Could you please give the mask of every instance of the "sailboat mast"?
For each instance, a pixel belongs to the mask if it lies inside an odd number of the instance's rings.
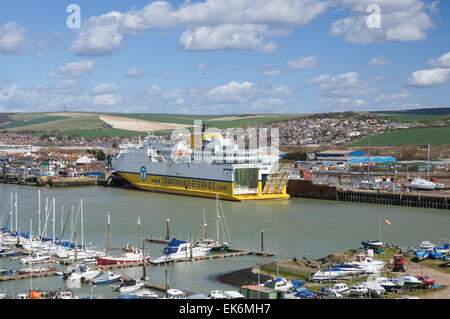
[[[205,209],[203,209],[203,221],[204,235],[204,239],[207,239],[207,227],[205,215]]]
[[[64,205],[62,205],[61,208],[61,241],[64,241],[62,240],[63,232],[63,228],[64,212]]]
[[[110,214],[108,211],[107,227],[108,225],[107,230],[107,238],[108,242],[107,251],[109,254],[110,246]]]
[[[12,218],[13,210],[13,193],[11,193],[11,199],[10,214],[10,230],[11,234],[13,230],[13,216]]]
[[[41,234],[41,194],[39,189],[38,191],[38,233],[40,237]]]
[[[141,249],[141,225],[140,216],[138,216],[138,235],[139,249]]]
[[[381,218],[378,218],[379,224],[379,240],[381,243]]]
[[[83,227],[84,229],[83,216],[83,200],[82,198],[80,203],[81,207],[81,249],[84,250],[84,231]]]
[[[17,215],[18,211],[17,202],[17,193],[15,193],[15,222],[16,232],[18,229],[18,222],[17,217],[18,219]]]
[[[45,213],[46,217],[45,226],[45,232],[44,236],[47,237],[47,228],[48,212],[48,197],[46,197]]]
[[[52,236],[52,240],[53,246],[55,243],[55,222],[56,218],[54,217],[56,217],[55,210],[55,199],[53,196],[53,200],[52,205],[53,205],[52,216],[52,234],[53,232]]]

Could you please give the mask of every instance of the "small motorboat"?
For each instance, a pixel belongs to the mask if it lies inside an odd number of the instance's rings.
[[[348,284],[342,283],[338,283],[334,285],[333,290],[340,294],[344,296],[349,295],[350,291],[350,288],[346,285]]]
[[[383,243],[381,241],[377,240],[366,240],[368,241],[363,241],[361,242],[364,247],[367,247],[371,249],[379,249],[383,247]]]
[[[226,297],[223,293],[222,290],[212,290],[210,294],[207,296],[211,299],[226,299]]]
[[[421,286],[423,286],[424,283],[416,277],[408,275],[405,275],[397,279],[403,281],[403,287],[408,288],[417,288]]]
[[[63,279],[72,280],[82,280],[82,281],[86,280],[90,280],[98,277],[103,274],[103,272],[99,270],[95,269],[91,269],[86,265],[80,265],[76,267],[74,268],[76,269],[72,269],[68,272],[66,274]]]
[[[378,277],[374,279],[376,280],[375,281],[387,291],[389,291],[395,288],[396,286],[397,285],[388,278],[384,277]]]
[[[447,255],[449,252],[449,245],[448,243],[443,246],[436,246],[433,248],[436,253],[439,253],[443,255]]]
[[[416,278],[420,280],[423,284],[424,289],[425,288],[428,288],[434,285],[436,281],[436,280],[431,278],[430,276],[426,275],[425,275],[416,276]]]
[[[178,289],[173,288],[168,290],[167,289],[168,299],[185,299],[185,295],[182,291]]]
[[[315,273],[312,277],[312,281],[317,282],[321,282],[329,280],[332,280],[343,277],[349,274],[338,267],[335,267],[329,270],[320,270]]]
[[[52,298],[55,299],[66,299],[66,300],[70,299],[74,299],[72,292],[68,291],[58,291],[56,295]]]
[[[379,297],[383,296],[386,292],[385,288],[379,284],[376,280],[370,280],[372,281],[367,281],[362,283],[361,285],[365,286],[368,290],[368,292],[378,297]]]
[[[121,274],[115,274],[110,271],[109,271],[93,279],[89,280],[89,282],[95,285],[99,285],[113,283],[119,281],[121,277]]]
[[[286,292],[294,288],[294,286],[292,282],[283,278],[274,278],[260,285],[263,286],[274,289],[279,291]]]
[[[143,283],[138,280],[131,279],[131,280],[124,281],[124,282],[114,287],[113,286],[113,291],[123,293],[136,291],[144,287],[144,283]]]
[[[240,293],[236,291],[230,290],[232,291],[224,291],[223,294],[226,298],[227,299],[245,299],[245,296]]]
[[[29,264],[38,263],[42,263],[51,259],[52,258],[48,255],[44,255],[40,253],[37,252],[32,255],[21,259],[22,264]]]
[[[350,288],[349,296],[362,296],[367,295],[369,291],[367,287],[361,284],[355,284],[357,285],[352,285]]]
[[[418,250],[415,254],[415,258],[419,261],[425,260],[425,259],[429,257],[430,252],[427,250]]]
[[[313,299],[317,298],[317,294],[304,287],[300,287],[300,288],[295,289],[293,293],[291,294],[286,294],[285,297],[287,297],[290,299]]]
[[[123,294],[119,296],[119,299],[159,299],[160,297],[160,296],[148,290],[144,289],[145,290],[138,291],[131,294]]]
[[[421,250],[433,250],[433,249],[436,245],[433,244],[429,241],[422,241],[420,247]]]

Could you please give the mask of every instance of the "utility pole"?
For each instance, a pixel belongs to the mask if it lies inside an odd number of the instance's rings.
[[[367,180],[368,186],[369,188],[370,176],[370,122],[368,125],[368,155],[367,153],[368,157],[368,163]]]

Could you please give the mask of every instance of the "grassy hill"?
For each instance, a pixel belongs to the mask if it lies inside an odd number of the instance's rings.
[[[450,127],[441,127],[439,128],[409,129],[388,132],[376,135],[370,137],[370,145],[376,146],[397,145],[424,145],[428,143],[432,145],[450,144]],[[361,140],[351,144],[350,146],[367,146],[367,137]]]
[[[99,118],[103,115],[116,116],[153,122],[192,125],[194,124],[194,120],[201,119],[204,123],[220,129],[235,127],[243,127],[251,125],[256,125],[279,120],[283,120],[300,116],[297,114],[270,114],[244,115],[228,114],[230,115],[191,115],[140,113],[105,113],[83,112],[49,112],[45,113],[26,113],[2,114],[2,120],[0,123],[0,131],[15,132],[25,132],[32,131],[34,135],[55,135],[59,134],[68,135],[77,134],[84,137],[91,137],[134,136],[146,134],[145,132],[113,128]]]

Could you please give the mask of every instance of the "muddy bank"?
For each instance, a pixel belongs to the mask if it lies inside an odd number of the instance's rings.
[[[224,274],[217,277],[216,278],[219,282],[231,285],[238,287],[245,285],[254,285],[258,283],[258,276],[257,272],[253,272],[253,267],[233,272],[228,274]],[[272,277],[261,274],[260,277],[260,283],[264,282],[271,279]]]

